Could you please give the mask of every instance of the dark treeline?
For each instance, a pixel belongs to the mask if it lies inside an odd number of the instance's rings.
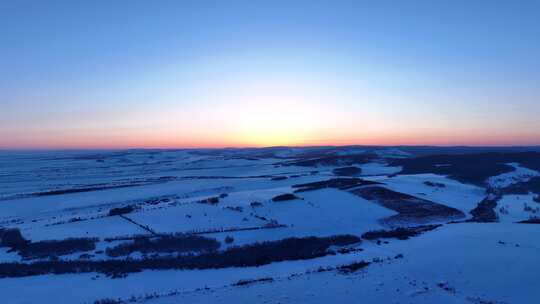
[[[290,193],[288,193],[284,194],[278,195],[272,198],[272,201],[275,202],[280,202],[284,201],[300,199],[300,198],[295,195]]]
[[[96,238],[69,238],[64,240],[57,240],[34,242],[27,243],[26,245],[16,248],[21,256],[24,258],[36,259],[38,258],[55,257],[74,253],[94,250],[96,248],[95,243],[99,240]]]
[[[360,186],[381,184],[380,183],[371,181],[367,181],[359,178],[333,178],[328,180],[322,181],[303,184],[298,184],[291,186],[294,188],[299,188],[295,192],[309,191],[327,188],[334,188],[342,190],[346,190],[352,188]]]
[[[309,159],[302,159],[289,162],[283,164],[283,165],[292,166],[315,167],[318,166],[338,166],[343,165],[350,166],[356,164],[364,164],[369,162],[374,159],[379,158],[374,154],[369,154],[361,153],[363,154],[339,155],[320,155],[316,158],[310,158],[316,155],[304,155],[303,157]]]
[[[334,169],[332,171],[333,174],[339,176],[356,176],[361,174],[362,173],[362,169],[354,166],[350,166],[348,167],[342,167]]]
[[[108,260],[92,261],[88,260],[54,261],[40,261],[32,263],[0,263],[0,278],[13,277],[19,277],[48,274],[84,273],[93,272],[105,273],[114,277],[145,270],[188,269],[206,269],[232,267],[247,267],[260,266],[274,262],[309,259],[321,257],[333,253],[328,250],[331,246],[345,246],[361,242],[359,237],[351,235],[340,235],[330,237],[321,237],[289,238],[277,241],[257,243],[238,247],[232,247],[225,251],[206,253],[198,255],[188,255],[175,257],[151,258],[136,260],[129,259],[123,260]]]
[[[34,242],[25,239],[18,228],[11,228],[9,229],[0,229],[0,247],[9,247],[11,251],[17,251],[24,259],[55,258],[59,256],[79,252],[90,251],[96,248],[95,243],[99,240],[96,238],[70,238],[62,240],[50,240]]]
[[[388,224],[399,226],[403,223],[413,223],[449,220],[457,220],[465,217],[464,213],[457,209],[431,201],[404,193],[398,192],[379,186],[368,187],[351,190],[352,193],[368,200],[376,202],[384,207],[398,212],[398,215],[394,215],[383,219],[382,221]]]
[[[477,204],[477,206],[469,212],[473,217],[467,221],[472,222],[479,222],[483,223],[488,222],[498,222],[498,217],[497,213],[495,209],[498,203],[502,196],[493,194],[489,195]]]
[[[525,181],[521,181],[510,185],[504,188],[502,191],[505,194],[523,194],[525,195],[530,193],[531,192],[532,192],[538,195],[534,198],[538,198],[537,202],[540,202],[540,177],[533,177],[529,180]]]
[[[208,252],[218,250],[221,244],[216,239],[193,235],[185,235],[183,236],[165,236],[154,239],[146,238],[137,238],[132,242],[124,243],[106,249],[106,255],[113,257],[126,256],[137,251],[143,253],[166,252],[170,253],[174,252],[178,253],[191,252]]]
[[[384,238],[394,238],[398,239],[403,240],[419,235],[425,232],[433,230],[441,226],[442,225],[422,225],[424,226],[408,227],[402,227],[391,230],[382,230],[370,231],[362,234],[362,239],[373,240]]]
[[[127,205],[129,206],[114,208],[110,209],[108,215],[110,216],[114,216],[119,215],[128,214],[134,211],[136,209],[132,206],[131,206]]]
[[[433,155],[414,158],[400,159],[392,160],[391,166],[402,166],[403,170],[399,174],[412,174],[431,173],[450,176],[450,177],[459,181],[483,186],[487,178],[501,174],[514,171],[513,167],[506,164],[511,163],[518,163],[527,168],[534,170],[540,170],[540,153],[536,152],[506,153],[491,153],[469,154],[445,155]]]

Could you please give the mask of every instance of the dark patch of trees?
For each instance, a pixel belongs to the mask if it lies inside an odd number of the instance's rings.
[[[115,189],[120,188],[124,188],[138,186],[139,184],[127,184],[123,185],[113,185],[93,186],[89,187],[81,188],[66,189],[52,190],[41,192],[33,193],[32,196],[36,196],[38,197],[45,196],[49,196],[69,194],[98,191],[103,190]]]
[[[234,238],[231,236],[226,236],[226,238],[224,240],[226,244],[230,244],[234,242]]]
[[[83,221],[84,220],[79,217],[75,217],[70,219],[69,218],[68,223],[71,223]]]
[[[50,257],[57,257],[78,252],[91,251],[95,249],[95,243],[99,240],[96,238],[70,238],[62,240],[53,240],[34,242],[30,242],[23,237],[19,229],[13,228],[11,229],[0,229],[0,246],[5,247],[10,247],[12,251],[18,251],[19,255],[26,259],[34,259]]]
[[[208,252],[218,250],[221,244],[216,239],[193,235],[179,236],[165,236],[157,238],[135,238],[132,242],[124,243],[106,249],[106,254],[111,257],[126,256],[134,252],[148,253],[167,252],[165,253]]]
[[[347,166],[349,167],[344,167],[333,169],[332,171],[334,175],[343,176],[357,176],[361,174],[362,173],[362,169],[354,166]]]
[[[310,167],[321,166],[338,166],[342,165],[349,166],[355,164],[364,164],[369,162],[378,157],[374,154],[353,154],[351,155],[330,155],[313,158],[305,159],[301,159],[286,163],[283,165],[296,166]]]
[[[365,261],[361,261],[359,262],[354,262],[350,264],[344,265],[337,267],[337,269],[340,273],[344,274],[348,274],[353,273],[368,266],[370,263]]]
[[[227,206],[223,208],[225,209],[237,212],[243,212],[243,208],[240,206]]]
[[[146,204],[153,205],[157,205],[161,203],[167,203],[171,201],[171,199],[167,197],[162,197],[158,198],[154,198],[148,199],[143,202]]]
[[[506,164],[516,162],[523,166],[533,170],[540,170],[540,153],[536,152],[506,153],[499,153],[492,152],[488,153],[467,154],[445,155],[434,155],[403,159],[395,159],[389,164],[395,166],[402,166],[401,174],[412,174],[431,173],[450,176],[452,178],[461,182],[483,186],[487,178],[501,174],[514,171],[513,167]]]
[[[403,193],[394,191],[380,186],[367,187],[351,190],[352,193],[365,199],[373,201],[381,205],[386,208],[393,210],[400,214],[391,216],[381,220],[388,224],[395,224],[398,226],[402,223],[414,222],[415,223],[421,222],[426,223],[432,221],[463,219],[466,215],[460,210],[444,205]]]
[[[219,197],[215,196],[217,197],[212,197],[205,199],[199,201],[198,203],[204,204],[215,205],[219,203]]]
[[[298,184],[291,186],[298,189],[294,192],[299,192],[310,191],[327,188],[334,188],[342,190],[345,190],[361,186],[382,184],[380,183],[371,181],[367,181],[359,178],[335,178],[327,180],[316,182],[302,184]]]
[[[522,194],[524,195],[529,193],[530,192],[536,193],[538,196],[535,198],[539,199],[538,202],[540,202],[540,181],[540,177],[532,177],[530,180],[526,181],[519,182],[508,186],[501,190],[505,194]]]
[[[257,243],[238,247],[232,247],[224,251],[217,251],[195,255],[191,254],[173,257],[114,260],[77,260],[39,261],[31,263],[0,263],[0,278],[13,277],[19,277],[48,274],[59,274],[97,272],[104,273],[113,277],[122,277],[126,274],[146,270],[189,269],[209,269],[231,267],[249,267],[260,266],[275,262],[291,260],[301,260],[317,258],[334,253],[328,250],[332,246],[345,246],[355,244],[361,241],[359,237],[351,235],[338,235],[329,237],[319,237],[289,238],[277,241]]]
[[[253,279],[239,280],[231,285],[236,287],[249,285],[257,283],[269,282],[273,282],[274,280],[273,278],[267,277],[268,278]]]
[[[290,193],[288,193],[284,194],[278,195],[272,198],[272,201],[275,202],[280,202],[284,201],[300,199],[299,197],[295,195]]]
[[[22,235],[19,229],[15,228],[9,228],[7,229],[0,229],[0,247],[20,248],[21,247],[25,246],[29,241],[26,240]]]
[[[96,238],[70,238],[62,240],[54,240],[34,242],[30,242],[23,246],[16,247],[22,257],[28,259],[34,259],[50,257],[58,257],[58,256],[70,254],[78,252],[91,251],[96,249],[95,243],[99,240]]]
[[[531,219],[519,221],[518,223],[527,224],[540,224],[540,219],[538,218],[531,218]]]
[[[286,176],[276,176],[271,178],[272,181],[277,181],[286,180],[289,178]]]
[[[491,222],[498,222],[498,216],[495,210],[498,201],[501,197],[498,195],[491,194],[478,203],[476,207],[469,212],[473,217],[467,221],[470,222],[478,222],[482,223]]]
[[[132,206],[131,205],[123,207],[115,208],[110,209],[108,215],[110,216],[114,216],[128,214],[134,211],[136,209]]]
[[[429,181],[425,181],[424,184],[430,187],[439,188],[444,188],[447,186],[443,183],[433,182]]]
[[[373,240],[389,238],[393,238],[401,240],[406,240],[410,238],[435,229],[442,225],[421,225],[423,226],[409,227],[402,227],[391,230],[381,230],[369,231],[361,235],[362,239]]]
[[[121,304],[126,303],[121,300],[119,300],[107,298],[105,299],[97,300],[93,303],[96,304]]]

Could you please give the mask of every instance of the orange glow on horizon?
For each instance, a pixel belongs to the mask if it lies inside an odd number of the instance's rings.
[[[405,135],[392,134],[388,135],[353,137],[317,138],[313,137],[299,138],[292,136],[283,138],[263,135],[259,136],[248,134],[243,137],[236,138],[232,137],[214,138],[186,138],[182,139],[171,137],[145,137],[123,136],[93,136],[73,138],[59,138],[24,140],[9,146],[0,145],[0,149],[128,149],[132,148],[153,149],[196,148],[218,148],[233,147],[240,148],[255,147],[253,148],[276,146],[343,146],[353,145],[378,146],[419,146],[423,145],[436,146],[531,146],[540,145],[540,140],[530,135],[515,136],[511,135],[492,135],[480,134],[465,136],[461,136],[457,134],[446,135],[424,134],[417,136],[413,134]]]

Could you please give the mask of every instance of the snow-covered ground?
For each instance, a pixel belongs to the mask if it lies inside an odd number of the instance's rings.
[[[420,174],[416,175],[398,175],[394,177],[369,177],[366,179],[383,182],[389,189],[396,191],[405,193],[423,198],[458,209],[466,213],[475,207],[477,203],[485,197],[485,189],[475,186],[461,183],[443,176],[432,174]]]
[[[503,188],[519,182],[525,182],[529,180],[533,177],[540,176],[540,172],[526,168],[521,166],[517,163],[509,163],[508,165],[512,166],[515,170],[510,172],[491,177],[488,179],[488,183],[494,188]]]
[[[540,203],[534,201],[533,199],[536,195],[530,194],[526,195],[507,195],[503,196],[501,200],[499,200],[497,206],[497,210],[498,216],[501,222],[516,222],[530,219],[535,218],[540,218]]]
[[[455,224],[446,226],[438,231],[406,241],[396,241],[358,254],[356,259],[391,258],[391,260],[372,264],[363,270],[351,275],[345,275],[334,272],[315,273],[293,277],[281,277],[272,283],[262,283],[244,287],[233,287],[229,286],[196,292],[190,291],[176,296],[147,301],[147,303],[310,303],[469,303],[477,304],[486,303],[534,303],[540,296],[540,292],[537,274],[540,269],[538,258],[540,247],[540,238],[530,237],[530,233],[538,233],[538,226],[528,225],[496,224]],[[402,259],[392,258],[397,254],[404,254]],[[263,277],[269,274],[262,270],[258,277]]]
[[[221,249],[295,237],[323,237],[348,234],[359,236],[368,231],[390,229],[380,220],[398,213],[338,187],[330,187],[294,193],[295,185],[329,180],[337,177],[332,172],[337,166],[289,166],[289,161],[308,155],[329,153],[348,156],[363,152],[362,147],[333,150],[329,148],[276,148],[262,151],[256,149],[194,150],[73,151],[51,152],[0,152],[0,228],[17,228],[29,242],[75,238],[98,238],[95,249],[56,257],[62,260],[78,260],[83,253],[91,260],[112,259],[105,253],[107,248],[128,242],[135,236],[159,237],[176,233],[192,233],[219,240]],[[497,203],[498,223],[447,223],[437,229],[406,240],[384,239],[379,242],[365,240],[346,251],[306,260],[274,262],[257,267],[233,267],[216,269],[144,271],[113,279],[101,273],[55,274],[0,278],[1,303],[90,303],[105,298],[142,303],[419,303],[534,303],[540,296],[539,265],[540,243],[540,225],[516,223],[540,216],[540,204],[531,195],[504,195]],[[388,166],[389,159],[411,156],[397,149],[382,149],[375,152],[381,157],[368,163],[354,164],[362,170],[361,178],[381,183],[381,187],[458,209],[471,218],[469,213],[486,195],[486,189],[434,174],[399,175],[401,168]],[[538,176],[537,172],[512,163],[515,171],[487,179],[492,187],[500,188]],[[28,263],[50,258],[23,259],[16,250],[0,246],[0,263],[21,262]],[[370,261],[371,265],[354,273],[344,274],[333,268],[358,261]],[[123,216],[109,215],[111,209],[128,206],[133,210]],[[274,202],[273,197],[293,192],[298,199]],[[272,278],[244,286],[233,286],[238,280]],[[141,258],[141,253],[137,252],[128,256],[133,259]]]

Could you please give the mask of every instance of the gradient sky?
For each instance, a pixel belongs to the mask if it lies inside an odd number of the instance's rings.
[[[310,145],[376,144],[395,145],[535,145],[540,144],[540,1],[458,1],[318,1],[314,0],[222,1],[46,1],[2,0],[0,4],[0,148],[89,148]]]

